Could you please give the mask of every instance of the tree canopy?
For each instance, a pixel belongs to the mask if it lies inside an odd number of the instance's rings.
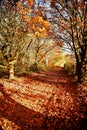
[[[66,48],[72,50],[75,56],[76,62],[76,73],[78,77],[78,81],[80,82],[84,82],[86,80],[87,72],[87,34],[87,4],[86,0],[67,0],[69,1],[63,0],[45,0],[40,1],[30,0],[22,0],[20,1],[16,0],[12,0],[8,1],[4,0],[5,1],[1,1],[0,6],[1,4],[1,13],[0,17],[1,17],[1,25],[4,26],[0,28],[5,31],[1,32],[3,31],[0,31],[1,35],[0,33],[1,40],[3,40],[3,46],[5,40],[5,46],[10,43],[10,40],[13,44],[13,41],[17,40],[15,43],[16,46],[18,42],[17,38],[21,40],[25,38],[24,37],[27,33],[28,30],[28,35],[32,38],[37,37],[35,38],[46,37],[49,35],[53,38],[54,38],[57,43],[58,46],[62,46],[62,48]],[[20,17],[20,24],[21,23],[19,27],[15,26],[16,23],[15,20],[17,21]],[[14,17],[15,12],[17,13],[16,17]],[[10,15],[8,20],[7,15]],[[3,11],[3,18],[2,15],[2,9]],[[11,30],[7,29],[9,28],[9,25]],[[15,28],[14,31],[13,33],[13,28]],[[1,47],[2,49],[4,48],[2,47]],[[6,52],[8,50],[7,48]],[[13,21],[11,20],[14,19]],[[19,22],[17,22],[18,23],[19,25]],[[22,30],[23,32],[20,31]],[[14,34],[17,33],[19,34]],[[8,22],[9,20],[9,24]],[[7,35],[7,39],[6,37]]]
[[[55,38],[61,39],[63,41],[64,47],[67,47],[67,49],[71,49],[74,52],[76,60],[76,73],[78,77],[78,81],[81,82],[85,81],[87,79],[85,79],[87,75],[87,34],[86,36],[87,30],[87,5],[86,1],[82,0],[67,0],[69,1],[61,0],[50,0],[50,10],[47,10],[48,13],[49,11],[49,16],[47,15],[48,20],[52,23],[52,30],[54,33]],[[49,0],[45,1],[47,2]]]

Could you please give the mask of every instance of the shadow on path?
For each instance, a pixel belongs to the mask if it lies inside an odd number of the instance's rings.
[[[34,75],[31,74],[29,75],[25,78],[25,82],[23,83],[27,83],[31,81],[28,79],[31,79],[32,83],[34,81],[38,81],[44,83],[52,85],[55,85],[56,87],[61,85],[61,86],[65,87],[63,86],[67,87],[65,86],[69,87],[74,86],[76,85],[75,80],[75,78],[74,77],[69,75],[67,72],[67,71],[64,70],[64,68],[56,68],[50,71],[45,72],[47,71],[43,72],[45,71],[40,71],[39,73],[39,71]]]
[[[19,103],[18,103],[14,100],[9,97],[11,96],[5,93],[7,92],[5,92],[3,87],[0,83],[0,91],[3,95],[3,97],[4,98],[0,99],[0,118],[3,117],[10,121],[14,122],[18,127],[19,125],[19,128],[23,130],[27,130],[31,128],[40,128],[42,125],[42,121],[44,117],[43,116],[43,115],[38,112],[35,112],[35,111],[28,108],[24,106]]]
[[[3,96],[0,99],[0,118],[5,118],[9,121],[13,122],[14,123],[18,126],[18,129],[16,130],[87,130],[87,126],[86,123],[87,119],[85,115],[85,117],[80,119],[79,115],[75,115],[79,113],[72,113],[77,111],[73,111],[73,109],[69,108],[68,107],[68,111],[66,111],[65,106],[59,106],[58,107],[58,108],[56,107],[60,113],[58,113],[58,115],[51,116],[53,115],[48,116],[48,110],[47,112],[42,114],[26,107],[20,103],[17,102],[11,98],[10,94],[6,94],[8,93],[6,92],[3,85],[1,83],[0,86],[0,91]],[[57,88],[60,86],[66,90],[66,92],[70,92],[70,93],[68,96],[67,94],[65,98],[61,103],[58,100],[57,103],[59,105],[59,103],[62,105],[63,105],[64,101],[65,103],[64,105],[68,104],[70,108],[70,104],[68,103],[70,102],[67,98],[71,95],[72,96],[71,99],[75,97],[70,94],[72,94],[76,94],[78,95],[77,89],[75,89],[75,84],[72,80],[71,82],[72,79],[63,68],[59,68],[48,72],[39,72],[35,75],[30,74],[28,78],[26,77],[25,83],[27,82],[28,84],[28,80],[30,77],[32,81],[36,81],[49,84],[53,86],[53,85],[57,87]],[[81,106],[81,108],[79,109],[78,110],[84,114],[86,114],[87,111],[83,109],[86,109],[86,107]],[[51,102],[50,100],[47,107],[51,105],[50,102]],[[67,118],[67,114],[68,115],[71,114],[70,117]],[[57,104],[54,104],[53,109],[55,109],[55,106]],[[77,105],[76,103],[76,107],[80,105],[81,104]],[[59,95],[60,97],[61,97],[61,95]],[[60,109],[63,108],[63,110]],[[53,96],[52,99],[53,101]],[[78,121],[77,119],[78,116]],[[61,92],[63,92],[62,90]],[[63,96],[62,94],[62,98]],[[82,109],[81,111],[80,110],[81,109]],[[14,128],[12,129],[14,130]],[[72,91],[74,92],[71,92]],[[64,114],[66,115],[63,115]]]

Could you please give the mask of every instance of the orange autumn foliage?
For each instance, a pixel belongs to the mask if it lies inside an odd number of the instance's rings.
[[[21,16],[21,19],[26,22],[29,26],[29,28],[31,32],[32,34],[33,32],[33,35],[40,37],[46,36],[48,33],[48,32],[50,25],[48,21],[44,20],[42,16],[41,15],[38,10],[34,10],[30,7],[34,4],[34,0],[22,0],[22,2],[26,2],[24,1],[28,2],[26,6],[26,8],[24,8],[21,2],[18,2],[17,7],[18,5],[18,11]],[[33,13],[35,15],[32,15],[32,11]]]

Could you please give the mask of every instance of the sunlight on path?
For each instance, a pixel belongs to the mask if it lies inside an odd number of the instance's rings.
[[[58,109],[60,106],[63,111],[63,114],[67,107],[67,109],[73,109],[70,107],[74,107],[73,105],[73,101],[72,97],[70,93],[65,91],[64,88],[61,87],[61,85],[57,88],[56,86],[50,85],[43,83],[43,84],[41,83],[37,84],[37,82],[33,82],[29,84],[25,84],[25,85],[21,83],[18,84],[18,83],[14,81],[15,82],[9,82],[5,81],[4,84],[4,90],[5,90],[7,94],[9,94],[12,99],[28,108],[29,108],[37,112],[40,112],[42,114],[46,112],[47,111],[48,111],[48,115],[50,114],[54,115],[52,114],[59,114],[56,111],[56,109],[54,111],[54,106]],[[61,93],[62,92],[64,93]],[[57,103],[58,102],[60,103]]]
[[[84,113],[86,108],[82,110],[82,102],[84,98],[84,103],[86,103],[87,102],[86,93],[83,91],[87,91],[87,87],[82,87],[82,89],[75,86],[75,84],[71,81],[71,77],[68,76],[62,68],[58,68],[60,69],[55,69],[46,73],[41,72],[37,73],[35,73],[26,77],[20,77],[18,82],[17,80],[0,79],[0,84],[3,84],[0,88],[0,100],[2,107],[0,107],[2,117],[0,117],[0,125],[3,126],[4,130],[6,130],[7,126],[8,125],[9,125],[9,129],[7,130],[21,130],[22,126],[24,129],[26,126],[26,130],[30,129],[29,128],[29,127],[33,130],[32,125],[35,125],[35,120],[37,127],[41,126],[42,122],[45,120],[45,121],[56,120],[62,124],[58,126],[60,127],[60,129],[65,125],[71,127],[72,127],[73,120],[75,126],[79,123],[79,119],[84,119],[85,117]],[[7,110],[6,115],[3,116],[3,111]],[[50,124],[54,125],[55,123],[54,121],[51,123],[50,121]],[[81,98],[81,94],[85,96]],[[2,103],[4,100],[4,104]]]
[[[7,119],[3,117],[4,118],[0,118],[0,127],[1,125],[3,129],[6,130],[20,130],[21,128],[14,123],[15,122],[10,121]],[[3,123],[3,127],[2,125]],[[0,130],[1,130],[1,129],[0,128]]]

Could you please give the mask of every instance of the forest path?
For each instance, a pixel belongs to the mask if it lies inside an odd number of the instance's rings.
[[[87,86],[81,86],[81,85],[78,87],[74,80],[72,76],[68,75],[66,71],[62,68],[58,67],[48,71],[40,71],[32,73],[28,75],[26,75],[20,76],[18,81],[13,80],[1,79],[0,80],[0,126],[5,130],[54,130],[81,130],[86,130],[87,128],[86,124],[87,122]]]

